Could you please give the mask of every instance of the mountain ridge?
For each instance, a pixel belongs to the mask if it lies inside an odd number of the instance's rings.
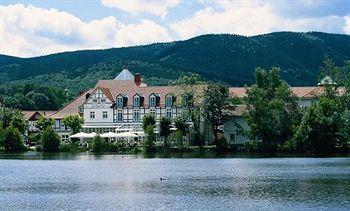
[[[272,66],[280,66],[282,76],[290,85],[314,85],[324,58],[327,55],[340,65],[346,60],[350,60],[350,35],[334,34],[319,32],[275,32],[268,34],[249,36],[226,34],[211,34],[199,36],[186,40],[119,48],[73,51],[28,58],[24,58],[0,55],[0,82],[4,84],[13,83],[41,83],[69,89],[76,94],[77,90],[81,90],[93,85],[98,79],[104,79],[113,78],[124,66],[135,72],[141,72],[145,77],[146,82],[156,85],[163,84],[185,74],[198,73],[205,78],[224,82],[232,86],[240,86],[252,83],[254,79],[253,72],[257,66],[268,68]]]

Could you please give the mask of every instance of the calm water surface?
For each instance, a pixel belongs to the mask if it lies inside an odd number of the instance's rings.
[[[149,159],[133,156],[111,155],[100,156],[86,155],[71,156],[58,159],[0,159],[0,210],[88,210],[200,210],[284,210],[350,210],[350,158],[228,158],[220,159],[214,158],[199,159],[195,158],[185,159],[181,158],[165,159],[159,158]]]

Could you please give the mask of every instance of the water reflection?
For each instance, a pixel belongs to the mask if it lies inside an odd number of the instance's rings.
[[[293,209],[299,210],[304,209],[350,209],[350,158],[261,158],[249,159],[243,158],[221,159],[175,159],[143,159],[138,155],[99,155],[85,154],[73,155],[61,154],[51,157],[41,154],[37,160],[22,160],[8,159],[0,160],[0,210],[7,209],[84,209],[100,210],[119,209],[174,209],[178,210],[187,209],[217,209],[221,210],[234,209],[264,209],[268,210]]]

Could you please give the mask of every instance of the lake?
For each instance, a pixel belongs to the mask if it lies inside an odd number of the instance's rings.
[[[127,155],[109,155],[97,156],[89,154],[69,155],[59,155],[52,157],[44,157],[29,153],[23,156],[7,156],[1,155],[0,166],[0,210],[73,210],[77,209],[84,210],[191,210],[286,210],[350,210],[350,158],[170,158],[145,158],[141,156]]]

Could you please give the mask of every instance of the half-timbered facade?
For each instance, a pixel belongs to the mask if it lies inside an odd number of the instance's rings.
[[[154,114],[157,120],[164,116],[171,119],[175,118],[181,113],[181,109],[176,104],[177,95],[176,87],[170,86],[149,86],[141,81],[141,75],[137,74],[134,77],[129,71],[125,69],[113,80],[100,80],[97,84],[92,92],[86,94],[86,99],[79,110],[82,112],[85,122],[83,127],[86,132],[113,132],[117,129],[131,129],[135,131],[140,131],[143,117],[147,114]]]

